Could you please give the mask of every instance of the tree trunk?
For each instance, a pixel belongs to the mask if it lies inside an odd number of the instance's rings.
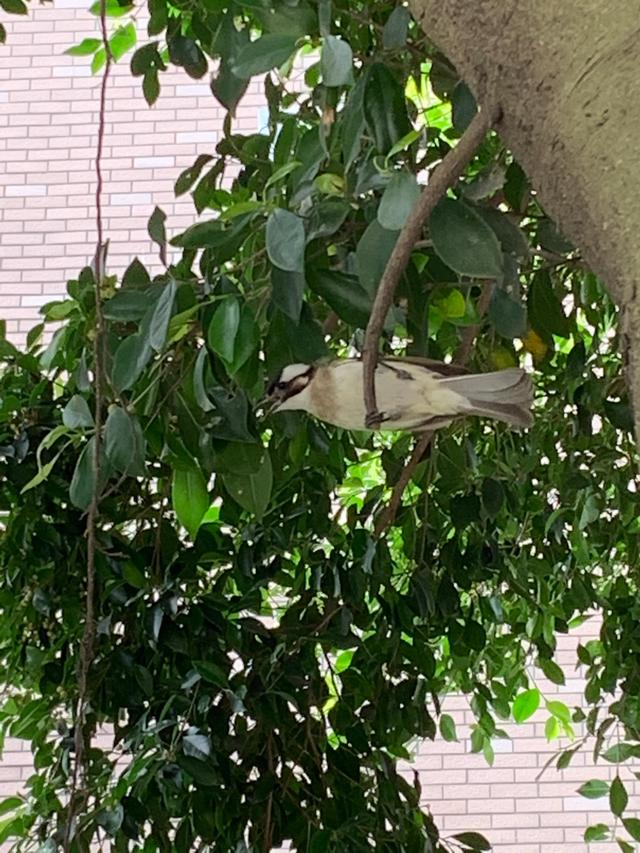
[[[481,106],[499,105],[504,113],[497,130],[526,172],[544,208],[569,240],[579,247],[587,263],[604,282],[620,310],[620,336],[627,381],[635,411],[636,438],[640,440],[640,136],[640,0],[535,0],[411,0],[411,10],[427,35],[455,65]]]

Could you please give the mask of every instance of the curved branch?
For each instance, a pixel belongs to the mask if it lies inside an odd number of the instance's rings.
[[[477,112],[455,147],[451,149],[436,168],[401,231],[380,281],[366,331],[363,352],[363,372],[364,398],[367,426],[374,427],[380,423],[381,416],[377,408],[374,378],[378,354],[379,339],[397,286],[406,267],[416,242],[419,238],[424,224],[438,202],[461,175],[488,131],[499,118],[500,110],[485,109]]]

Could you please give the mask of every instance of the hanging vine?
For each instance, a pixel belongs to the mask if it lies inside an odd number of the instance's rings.
[[[99,0],[102,45],[105,52],[105,62],[101,78],[95,168],[96,177],[95,206],[97,240],[93,266],[95,282],[95,325],[93,340],[94,435],[92,441],[92,492],[86,519],[86,588],[83,636],[79,647],[77,673],[78,692],[74,723],[74,761],[64,839],[65,853],[71,850],[76,820],[87,808],[90,793],[88,748],[95,729],[87,723],[87,707],[90,700],[89,678],[91,667],[95,657],[96,625],[95,608],[96,586],[96,557],[99,546],[98,541],[99,509],[101,490],[101,476],[103,445],[103,399],[106,377],[104,358],[104,343],[105,326],[102,306],[108,244],[105,240],[103,221],[103,182],[102,161],[106,122],[106,96],[109,77],[113,60],[107,27],[106,0]]]

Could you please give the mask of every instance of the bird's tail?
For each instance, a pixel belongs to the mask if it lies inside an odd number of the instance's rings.
[[[533,399],[533,389],[530,376],[521,368],[510,368],[500,371],[443,378],[440,382],[448,388],[465,397],[469,405],[468,413],[492,418],[506,423],[512,426],[524,428],[532,425],[533,421],[531,410]]]

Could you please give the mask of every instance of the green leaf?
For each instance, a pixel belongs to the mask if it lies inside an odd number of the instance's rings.
[[[69,429],[88,428],[94,426],[94,420],[86,400],[81,395],[74,395],[69,401],[63,410],[62,417],[63,424]]]
[[[386,50],[393,50],[403,48],[406,43],[411,16],[409,10],[403,6],[396,6],[391,13],[384,26],[383,31],[383,48]]]
[[[451,288],[434,298],[434,304],[438,311],[442,314],[445,319],[452,320],[463,318],[467,311],[467,306],[465,298],[461,291],[455,288]]]
[[[124,26],[118,27],[114,34],[110,38],[109,43],[113,59],[117,61],[127,52],[135,46],[137,38],[136,30],[134,24],[130,22]]]
[[[0,6],[5,11],[11,14],[19,14],[21,15],[28,14],[28,9],[25,3],[20,0],[0,0]]]
[[[363,134],[365,123],[363,105],[366,77],[361,76],[351,91],[347,101],[343,115],[342,138],[341,146],[345,172],[347,172],[359,153],[363,142]]]
[[[105,425],[105,455],[115,470],[120,473],[135,476],[143,474],[146,449],[146,444],[140,424],[137,418],[118,406],[112,404]]]
[[[27,482],[22,488],[20,494],[23,494],[39,485],[47,479],[54,467],[62,452],[60,450],[53,459],[43,465],[40,464],[37,472],[32,479]]]
[[[489,319],[496,330],[501,336],[510,339],[523,337],[526,333],[527,315],[524,307],[510,296],[500,287],[495,287],[492,294],[488,312]]]
[[[440,732],[444,740],[448,742],[458,742],[458,738],[454,718],[447,714],[441,714],[439,721],[439,726]]]
[[[1,23],[0,24],[0,44],[5,44],[6,42],[6,35],[7,35],[5,26]]]
[[[201,760],[205,760],[211,753],[211,744],[208,736],[195,733],[184,736],[182,740],[182,747],[185,755]]]
[[[201,348],[198,353],[194,366],[193,380],[194,388],[194,395],[198,404],[203,411],[208,412],[215,408],[208,396],[205,384],[205,373],[207,365],[207,352],[205,348]]]
[[[609,802],[612,813],[618,817],[620,817],[627,807],[629,799],[626,788],[618,774],[611,783],[609,795]]]
[[[296,170],[299,166],[304,165],[298,160],[294,160],[284,164],[273,172],[265,184],[264,189],[264,193],[272,186],[286,177],[292,172]]]
[[[169,283],[164,287],[160,296],[152,310],[149,321],[147,338],[146,339],[150,347],[157,352],[161,352],[166,342],[168,325],[172,314],[176,290],[176,282],[172,278]]]
[[[103,308],[103,315],[106,319],[118,322],[130,323],[139,321],[149,309],[149,297],[147,293],[141,291],[125,290],[120,289],[116,292],[113,297],[105,302]]]
[[[638,757],[640,752],[640,746],[631,743],[621,742],[622,743],[615,744],[601,754],[606,761],[613,763],[620,763],[625,761],[632,757]]]
[[[122,278],[122,289],[130,289],[148,287],[151,281],[148,271],[139,259],[136,256],[131,262],[125,271]]]
[[[157,70],[153,69],[148,71],[144,74],[142,87],[143,89],[143,94],[147,103],[151,106],[157,101],[160,91],[159,79]]]
[[[459,834],[454,835],[453,838],[461,844],[474,851],[488,851],[492,849],[491,845],[485,837],[479,833],[475,832],[464,832]]]
[[[229,473],[223,475],[224,484],[232,497],[241,507],[254,515],[259,519],[263,517],[270,500],[273,481],[273,472],[269,454],[265,451],[260,467],[255,473],[241,475]]]
[[[222,60],[215,75],[211,78],[211,91],[215,98],[233,115],[237,106],[247,90],[249,83],[249,78],[244,78],[236,75],[233,70],[229,62]]]
[[[316,830],[311,837],[308,846],[308,853],[329,853],[331,843],[333,834],[330,830],[323,829],[321,830]]]
[[[566,750],[561,753],[556,763],[556,768],[561,770],[567,768],[571,763],[579,747],[574,747],[576,748]]]
[[[485,205],[476,207],[475,210],[494,232],[499,242],[503,252],[521,261],[527,260],[529,256],[529,244],[525,235],[519,227],[515,224],[511,218],[501,211]]]
[[[547,720],[545,724],[545,737],[548,742],[552,741],[559,736],[560,730],[560,726],[558,721],[556,717],[551,716]]]
[[[121,5],[117,0],[106,0],[105,4],[105,12],[107,17],[121,17],[127,14],[133,10],[133,4],[125,4]],[[101,15],[102,7],[102,0],[97,0],[90,6],[90,13],[98,17]]]
[[[420,196],[420,189],[417,183],[415,176],[406,172],[395,172],[386,187],[380,202],[377,213],[378,222],[384,228],[391,231],[397,231],[402,228]]]
[[[228,686],[228,679],[226,674],[221,667],[209,661],[194,661],[194,665],[196,670],[201,676],[205,680],[219,687],[224,688]]]
[[[118,804],[112,809],[101,809],[96,816],[96,822],[112,837],[117,834],[122,824],[124,816],[124,810],[122,804]]]
[[[436,252],[447,266],[462,275],[479,278],[499,278],[503,273],[503,257],[499,242],[493,231],[474,210],[456,199],[444,198],[436,206],[429,220],[430,235]]]
[[[146,340],[139,333],[128,337],[121,341],[115,353],[111,376],[113,385],[118,393],[127,390],[132,387],[140,376],[151,356],[152,351]]]
[[[532,327],[544,341],[550,341],[553,334],[567,339],[571,333],[571,325],[563,310],[561,303],[555,295],[549,274],[545,269],[535,274],[529,291],[528,302],[528,309],[529,319]]]
[[[100,47],[95,53],[91,62],[91,71],[94,75],[98,73],[106,63],[106,52],[104,47]]]
[[[471,122],[477,111],[477,103],[471,91],[462,80],[456,86],[451,96],[452,110],[452,120],[453,126],[458,133],[462,134],[467,128]]]
[[[242,305],[237,333],[235,338],[235,342],[233,354],[233,360],[230,366],[232,374],[236,374],[248,360],[258,347],[259,341],[259,330],[255,320],[255,316],[247,303]]]
[[[513,704],[512,711],[514,719],[517,723],[523,723],[533,715],[539,707],[541,698],[540,693],[538,689],[533,688],[520,693],[516,698]]]
[[[75,56],[85,56],[93,54],[96,50],[102,46],[102,40],[97,38],[85,38],[78,44],[64,51],[65,54]]]
[[[269,216],[266,226],[266,246],[269,259],[272,264],[282,270],[289,272],[304,272],[305,233],[302,219],[289,211],[277,207]]]
[[[605,400],[603,404],[605,414],[613,426],[617,429],[632,433],[634,429],[634,424],[633,415],[629,404],[619,401]]]
[[[230,67],[232,71],[238,78],[246,78],[265,73],[287,61],[295,50],[296,40],[294,36],[285,33],[264,35],[241,49]]]
[[[10,796],[1,801],[0,802],[0,815],[4,815],[17,809],[25,805],[25,801],[20,797],[14,796]]]
[[[584,833],[584,840],[588,843],[608,840],[611,832],[608,826],[605,824],[600,823],[588,827]]]
[[[351,211],[349,204],[341,199],[332,198],[328,199],[324,199],[314,206],[308,221],[307,238],[308,242],[312,240],[333,235],[338,231]]]
[[[272,264],[271,270],[272,302],[295,323],[299,321],[305,287],[305,278],[304,273],[285,271]]]
[[[320,269],[310,269],[307,274],[308,282],[310,289],[323,298],[330,308],[334,310],[338,316],[348,324],[358,328],[366,328],[372,304],[371,296],[364,289],[357,278],[335,271]]]
[[[633,839],[640,842],[640,819],[636,818],[628,818],[623,820],[623,824],[626,830]]]
[[[565,703],[557,700],[548,700],[545,704],[548,711],[559,720],[566,725],[571,725],[571,711]]]
[[[328,87],[338,87],[353,84],[353,54],[350,45],[342,39],[328,34],[323,41],[321,56],[321,70],[323,84]]]
[[[538,658],[538,665],[546,677],[553,683],[559,685],[565,685],[565,676],[563,670],[552,660],[545,658]]]
[[[571,252],[574,248],[572,244],[566,240],[552,221],[548,219],[542,219],[539,223],[536,236],[540,246],[548,251],[561,255],[565,255]]]
[[[167,264],[166,248],[167,242],[165,226],[166,214],[160,208],[156,206],[148,221],[148,232],[151,239],[159,246],[160,252],[160,258],[165,267]]]
[[[158,35],[166,29],[168,18],[168,13],[166,0],[149,0],[148,5],[150,16],[147,27],[148,36]]]
[[[233,364],[236,338],[239,329],[241,312],[239,301],[233,296],[229,296],[222,300],[213,315],[208,328],[207,339],[210,349],[229,364]]]
[[[577,789],[579,794],[584,797],[590,799],[597,799],[608,795],[610,787],[608,782],[597,779],[593,779],[586,782]]]
[[[176,468],[173,473],[172,488],[172,504],[178,520],[187,530],[191,538],[195,538],[199,526],[210,504],[209,495],[206,482],[200,469],[196,466],[188,468]]]
[[[381,278],[399,235],[399,231],[390,231],[382,227],[377,220],[373,220],[369,225],[360,239],[356,250],[357,270],[361,285],[372,297],[375,293]]]
[[[141,76],[150,71],[166,70],[166,67],[159,52],[159,42],[152,42],[144,45],[136,50],[132,56],[130,63],[130,67],[131,73],[135,76]]]
[[[466,623],[463,632],[463,639],[466,645],[471,649],[475,651],[480,651],[485,647],[487,640],[486,632],[481,624],[473,619],[469,619]]]
[[[75,506],[84,511],[89,507],[93,498],[96,481],[96,472],[94,466],[94,457],[95,437],[92,437],[85,445],[77,461],[72,478],[69,492],[70,500]]]
[[[376,61],[369,69],[366,78],[363,101],[364,116],[369,132],[373,138],[377,151],[382,154],[387,154],[393,145],[413,130],[409,121],[403,86],[387,66]]]
[[[636,853],[636,847],[624,840],[616,837],[616,841],[620,850],[624,853]]]
[[[205,154],[198,156],[193,164],[182,172],[178,177],[174,186],[174,192],[177,197],[188,191],[199,177],[205,165],[213,159],[211,155]]]
[[[183,67],[187,74],[194,79],[198,79],[202,77],[206,74],[208,67],[207,58],[199,46],[193,39],[180,35],[176,35],[168,41],[169,55],[170,60],[176,65]]]
[[[334,666],[335,672],[340,673],[347,670],[351,664],[354,654],[354,650],[346,650],[339,655],[336,659]]]
[[[127,583],[138,589],[143,589],[146,585],[146,580],[143,572],[131,561],[126,561],[122,567],[122,574]]]
[[[503,486],[499,481],[492,478],[487,478],[483,481],[482,488],[482,504],[489,518],[494,519],[498,514],[503,505],[505,496]]]

